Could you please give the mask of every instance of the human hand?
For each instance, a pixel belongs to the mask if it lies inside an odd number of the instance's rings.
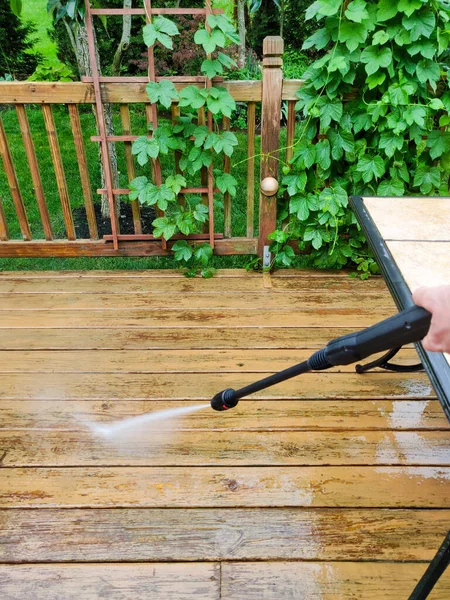
[[[415,290],[413,294],[413,299],[416,304],[431,312],[432,316],[430,329],[427,335],[422,342],[424,348],[429,351],[434,352],[450,352],[450,284],[449,286],[431,287],[421,287]]]

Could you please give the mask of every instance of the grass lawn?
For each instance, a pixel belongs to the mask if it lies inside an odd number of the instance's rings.
[[[151,258],[84,258],[68,259],[56,258],[34,259],[0,259],[0,270],[31,269],[114,269],[174,268],[178,265],[173,259],[165,257]],[[27,112],[36,152],[51,222],[55,238],[65,239],[65,228],[55,176],[42,114],[40,107],[28,107]],[[32,233],[33,239],[43,239],[43,232],[29,169],[17,119],[15,109],[5,109],[1,115],[8,139]],[[55,106],[54,114],[72,209],[83,206],[83,197],[70,124],[66,107]],[[236,131],[239,143],[232,157],[232,165],[244,161],[233,168],[232,173],[238,181],[237,197],[232,201],[232,236],[246,236],[247,170],[247,136],[245,131]],[[100,185],[100,177],[97,144],[90,141],[90,136],[95,134],[94,118],[90,106],[81,106],[80,113],[92,189],[96,202],[98,197],[95,191]],[[0,163],[0,187],[11,239],[21,239],[21,234],[3,168]],[[143,106],[135,105],[131,109],[132,130],[138,134],[147,131]],[[248,256],[214,257],[214,265],[218,267],[242,267],[249,261]],[[119,165],[120,187],[128,187],[128,181],[123,144],[117,143]],[[215,199],[215,231],[223,232],[223,212],[222,195],[218,194]],[[257,228],[259,188],[259,158],[257,158],[255,168],[255,232]],[[163,178],[174,171],[173,156],[162,157]],[[116,134],[121,132],[120,117],[116,106],[114,118]],[[187,182],[189,186],[198,186],[201,180],[198,175]],[[137,175],[148,174],[148,167],[137,167]],[[260,139],[258,135],[256,142],[256,153],[259,152]]]

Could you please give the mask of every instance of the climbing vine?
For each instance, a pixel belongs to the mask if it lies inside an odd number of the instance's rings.
[[[207,82],[236,64],[233,60],[221,50],[231,43],[238,43],[239,39],[231,21],[223,15],[208,15],[208,28],[201,28],[195,33],[194,41],[207,55],[201,66],[205,79],[204,87],[189,85],[178,92],[171,80],[149,81],[146,90],[150,101],[166,109],[171,107],[172,102],[178,102],[180,114],[175,123],[167,121],[151,131],[151,136],[141,136],[133,143],[132,151],[141,167],[172,151],[178,151],[179,173],[173,164],[173,171],[161,185],[155,185],[145,174],[130,181],[129,200],[137,200],[143,205],[154,206],[165,213],[153,221],[153,234],[168,241],[176,234],[188,235],[201,232],[202,225],[209,220],[208,207],[203,204],[200,196],[185,194],[183,203],[178,202],[179,193],[197,178],[202,168],[210,168],[215,157],[223,160],[224,155],[231,157],[238,142],[236,137],[231,131],[220,131],[219,120],[224,116],[230,118],[235,107],[235,101],[225,88],[218,86],[210,87]],[[179,240],[173,245],[174,259],[187,266],[187,276],[195,276],[199,270],[203,277],[211,277],[215,271],[208,265],[213,252],[209,244],[192,244],[186,240]],[[157,16],[143,28],[144,41],[148,47],[158,43],[170,50],[173,46],[172,38],[179,34],[176,24],[164,16]],[[214,169],[215,186],[222,192],[235,196],[237,181],[233,176],[218,169]],[[197,111],[203,107],[213,114],[213,131],[197,122]]]
[[[368,251],[364,238],[348,205],[348,196],[355,195],[400,196],[407,195],[448,195],[450,159],[450,97],[448,73],[448,49],[450,37],[450,2],[442,0],[390,0],[368,1],[317,0],[307,10],[306,19],[317,19],[321,27],[303,43],[305,49],[313,48],[323,54],[306,71],[296,107],[303,119],[297,128],[292,161],[283,167],[282,187],[286,200],[280,203],[279,220],[285,224],[270,235],[277,264],[291,267],[296,259],[292,245],[310,253],[312,264],[320,268],[356,265],[364,279],[377,268]]]

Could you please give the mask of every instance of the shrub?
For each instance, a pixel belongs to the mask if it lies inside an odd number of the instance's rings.
[[[7,73],[13,76],[17,79],[24,79],[34,71],[40,59],[40,55],[33,55],[29,53],[33,46],[33,34],[36,30],[35,26],[29,23],[24,23],[11,11],[10,4],[10,0],[0,0],[0,73]]]

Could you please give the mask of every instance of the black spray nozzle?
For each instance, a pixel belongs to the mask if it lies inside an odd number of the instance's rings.
[[[234,398],[235,390],[230,388],[220,392],[213,397],[211,401],[211,406],[214,410],[219,411],[224,411],[234,407],[239,403],[239,399]]]

